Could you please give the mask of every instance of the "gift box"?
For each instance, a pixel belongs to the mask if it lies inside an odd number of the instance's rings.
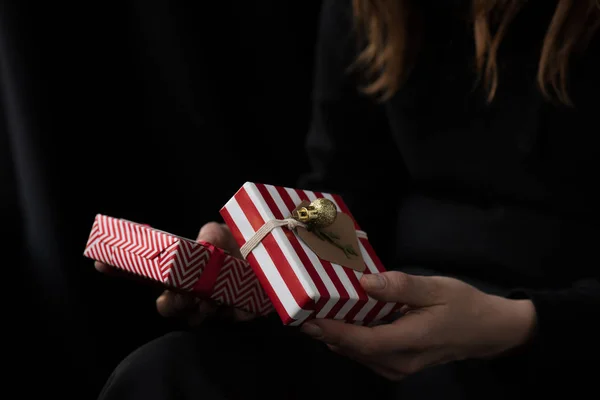
[[[382,273],[385,269],[366,237],[339,195],[247,182],[235,194],[221,209],[221,215],[231,230],[238,244],[247,252],[245,258],[254,270],[284,324],[289,325],[299,325],[308,320],[315,318],[337,319],[359,324],[369,324],[383,319],[398,309],[399,305],[378,301],[369,297],[358,281],[364,273]],[[306,236],[309,232],[293,222],[301,206],[305,206],[317,199],[325,199],[335,206],[336,220],[342,221],[342,216],[351,222],[345,229],[355,236],[355,242],[358,248],[351,252],[345,245],[336,244],[340,251],[332,257],[324,257],[325,253],[317,254],[315,249],[321,245],[319,240],[332,239],[323,234],[316,235],[321,239]],[[343,255],[348,255],[348,262],[344,261]],[[352,261],[348,252],[355,255]],[[353,268],[347,267],[354,262]]]
[[[84,252],[84,256],[160,283],[173,290],[188,293],[214,301],[219,304],[229,305],[255,314],[264,315],[273,310],[271,302],[251,268],[246,261],[231,256],[222,250],[208,243],[198,242],[155,229],[150,226],[99,214],[95,218],[89,238]]]

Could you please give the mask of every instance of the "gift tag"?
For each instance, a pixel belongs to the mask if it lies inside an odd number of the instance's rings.
[[[338,212],[333,223],[327,227],[317,228],[308,228],[297,227],[296,232],[300,238],[319,258],[354,270],[360,272],[364,272],[366,268],[365,262],[362,258],[354,224],[350,216],[344,213]],[[308,206],[310,202],[304,201],[296,209]]]

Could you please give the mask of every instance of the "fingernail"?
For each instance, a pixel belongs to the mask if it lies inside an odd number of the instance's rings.
[[[378,274],[364,274],[362,280],[363,278],[363,282],[368,288],[376,290],[380,290],[384,288],[385,284],[384,278],[382,277]]]
[[[318,326],[314,324],[310,323],[306,323],[302,326],[301,330],[306,334],[313,337],[318,337],[322,335],[322,329]]]

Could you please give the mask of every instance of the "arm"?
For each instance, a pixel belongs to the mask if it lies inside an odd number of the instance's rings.
[[[506,351],[492,356],[488,361],[490,366],[496,373],[496,381],[518,393],[534,392],[543,397],[547,394],[555,394],[557,390],[568,390],[572,398],[596,389],[597,384],[592,365],[600,356],[600,328],[595,317],[600,316],[600,284],[597,279],[590,278],[578,281],[564,289],[540,291],[532,290],[516,290],[509,296],[509,300],[500,301],[505,306],[500,311],[497,318],[503,322],[505,335],[500,334],[495,340],[510,343]]]
[[[591,278],[577,281],[565,289],[540,291],[530,290],[516,290],[511,295],[511,299],[530,299],[535,308],[536,328],[535,332],[527,344],[516,351],[516,355],[525,357],[528,365],[537,371],[569,365],[574,366],[577,361],[592,361],[600,357],[600,326],[596,320],[600,315],[600,283],[597,279]]]
[[[357,74],[348,72],[357,54],[357,46],[353,31],[351,10],[347,1],[329,1],[324,3],[320,18],[313,92],[313,102],[311,126],[306,141],[308,156],[312,170],[301,178],[298,186],[306,189],[336,193],[342,196],[363,228],[369,235],[377,250],[390,248],[395,220],[394,215],[398,197],[398,187],[402,187],[405,178],[399,153],[389,131],[384,106],[359,93]]]

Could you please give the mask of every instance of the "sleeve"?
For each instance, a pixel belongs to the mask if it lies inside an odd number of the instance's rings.
[[[515,290],[510,297],[517,299],[530,299],[535,306],[537,321],[537,330],[531,344],[532,354],[540,365],[556,366],[557,360],[566,368],[569,361],[584,360],[594,360],[600,357],[600,325],[596,318],[600,317],[600,280],[591,278],[577,281],[566,289],[537,291],[533,290]]]
[[[596,318],[600,317],[600,282],[597,278],[581,279],[566,288],[551,290],[537,290],[521,289],[513,291],[508,297],[515,299],[530,299],[535,306],[537,323],[536,331],[528,343],[520,348],[493,361],[493,365],[501,378],[519,387],[534,390],[541,387],[547,387],[550,381],[557,389],[566,385],[571,389],[578,388],[584,391],[597,382],[589,377],[590,368],[600,357],[600,325]]]
[[[301,177],[298,186],[310,190],[336,193],[342,196],[363,230],[367,232],[380,257],[393,243],[393,229],[395,225],[395,214],[401,190],[405,183],[405,174],[397,147],[391,135],[384,106],[373,99],[361,94],[359,88],[359,75],[351,70],[358,48],[352,25],[352,15],[349,0],[325,1],[320,13],[312,98],[312,111],[310,127],[306,140],[306,145],[311,171]]]

